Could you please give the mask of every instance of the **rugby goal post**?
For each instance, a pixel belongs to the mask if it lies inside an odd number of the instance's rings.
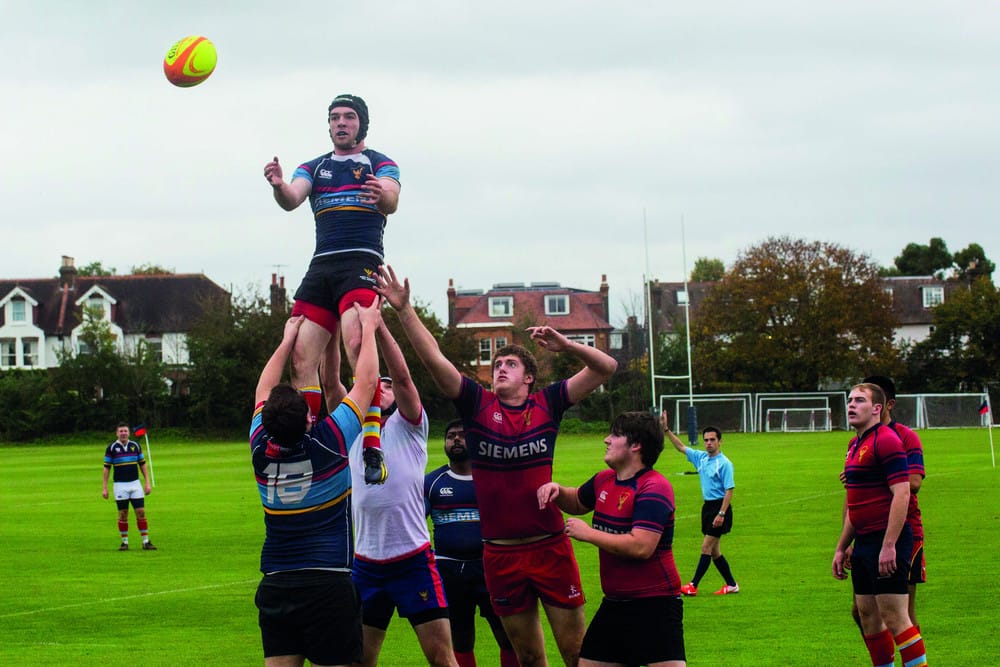
[[[753,432],[755,425],[752,407],[752,393],[723,393],[721,394],[696,394],[692,396],[685,394],[659,395],[659,406],[661,410],[666,409],[675,425],[673,430],[678,433],[686,431],[685,421],[688,408],[693,404],[697,405],[699,425],[703,427],[711,425],[720,429],[724,432]]]
[[[771,408],[767,410],[764,425],[766,432],[809,432],[832,431],[832,410],[828,407],[821,408]]]

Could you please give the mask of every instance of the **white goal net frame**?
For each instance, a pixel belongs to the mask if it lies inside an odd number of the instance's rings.
[[[828,407],[820,408],[767,408],[765,420],[763,424],[765,432],[807,432],[832,431],[832,410]]]
[[[970,393],[937,393],[901,394],[896,396],[893,418],[915,429],[932,429],[986,427],[990,425],[989,416],[980,414],[979,409],[984,401],[989,402],[986,392],[972,392]]]
[[[767,427],[767,413],[772,410],[830,410],[829,428],[823,430],[842,429],[848,431],[846,393],[842,391],[828,391],[826,392],[769,392],[756,394],[756,402],[755,406],[756,422],[763,432]]]
[[[692,397],[687,394],[659,395],[660,410],[667,409],[675,426],[672,430],[676,433],[687,433],[687,409],[693,403],[698,409],[698,423],[699,429],[712,424],[724,432],[755,432],[754,414],[752,409],[753,398],[751,393],[721,393],[719,394],[696,394]]]

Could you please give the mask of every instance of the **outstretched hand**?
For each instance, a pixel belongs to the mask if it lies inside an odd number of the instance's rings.
[[[272,160],[265,165],[264,172],[265,178],[274,188],[283,184],[283,172],[278,160],[277,155]]]
[[[360,306],[358,302],[354,302],[352,306],[359,318],[363,330],[373,331],[377,330],[382,323],[381,314],[381,310],[384,300],[381,296],[374,299],[371,304],[365,307]]]
[[[283,341],[294,341],[297,336],[302,323],[305,319],[304,315],[289,317],[284,326],[283,335]]]
[[[544,510],[550,502],[556,499],[559,495],[560,490],[558,484],[554,482],[548,482],[539,487],[536,492],[539,510]]]
[[[381,180],[373,174],[367,174],[366,181],[361,187],[362,192],[361,197],[361,201],[366,204],[373,205],[377,205],[382,196],[383,188]]]
[[[569,339],[555,329],[546,325],[541,326],[529,327],[525,330],[529,333],[530,339],[543,348],[553,352],[560,352],[565,350],[569,347],[570,343]]]
[[[668,413],[665,409],[660,411],[660,420],[661,426],[664,432],[667,432],[669,429],[669,417]]]
[[[394,309],[398,311],[404,308],[408,304],[410,296],[410,287],[407,277],[400,282],[391,266],[384,265],[379,268],[379,272],[376,274],[377,290],[385,299],[390,305]]]

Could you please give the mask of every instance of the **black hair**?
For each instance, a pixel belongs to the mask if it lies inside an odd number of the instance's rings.
[[[287,447],[296,446],[303,438],[306,431],[306,422],[309,412],[309,408],[305,399],[295,388],[288,384],[283,383],[275,386],[271,391],[262,409],[262,424],[274,442]]]
[[[625,436],[628,445],[639,444],[642,463],[649,468],[653,467],[663,449],[664,443],[664,435],[659,419],[651,413],[636,411],[622,413],[611,423],[610,430],[611,434],[618,436]]]

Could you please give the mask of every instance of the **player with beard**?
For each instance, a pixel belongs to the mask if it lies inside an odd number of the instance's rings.
[[[425,506],[433,524],[435,552],[449,606],[449,614],[455,655],[460,667],[475,667],[475,618],[476,608],[489,625],[500,649],[500,667],[518,667],[516,656],[500,620],[492,608],[484,577],[482,557],[483,547],[479,519],[479,509],[474,488],[471,463],[466,445],[462,420],[453,420],[446,425],[444,450],[449,462],[427,474],[424,483]]]
[[[381,485],[365,485],[364,434],[358,434],[350,449],[351,472],[354,486],[352,503],[355,531],[355,557],[351,575],[361,597],[363,622],[364,658],[362,665],[369,667],[376,665],[388,626],[395,611],[411,623],[429,665],[440,667],[458,667],[453,653],[446,598],[431,546],[424,508],[423,482],[427,461],[428,419],[399,346],[383,323],[375,336],[390,376],[380,377],[382,450],[387,464],[392,466],[393,474]],[[325,385],[338,384],[339,380],[324,363],[322,376]],[[336,393],[331,390],[326,392],[328,397]]]
[[[332,372],[339,376],[339,340],[342,335],[351,367],[355,369],[361,332],[352,304],[370,305],[376,297],[374,275],[383,260],[383,237],[388,215],[396,212],[400,190],[398,165],[388,157],[365,146],[369,123],[368,107],[360,97],[344,93],[333,99],[328,108],[328,127],[334,150],[302,164],[294,171],[290,183],[286,183],[277,157],[265,165],[264,176],[272,187],[275,201],[286,211],[294,210],[308,198],[315,218],[315,250],[307,272],[296,292],[292,315],[305,315],[292,355],[292,383],[305,396],[314,418],[319,415],[322,400],[317,379],[319,365],[325,353]],[[383,484],[388,473],[378,446],[378,438],[367,438],[365,449],[366,471],[365,484]],[[337,405],[345,392],[341,391],[326,400]],[[380,400],[373,399],[373,409],[377,411]]]

